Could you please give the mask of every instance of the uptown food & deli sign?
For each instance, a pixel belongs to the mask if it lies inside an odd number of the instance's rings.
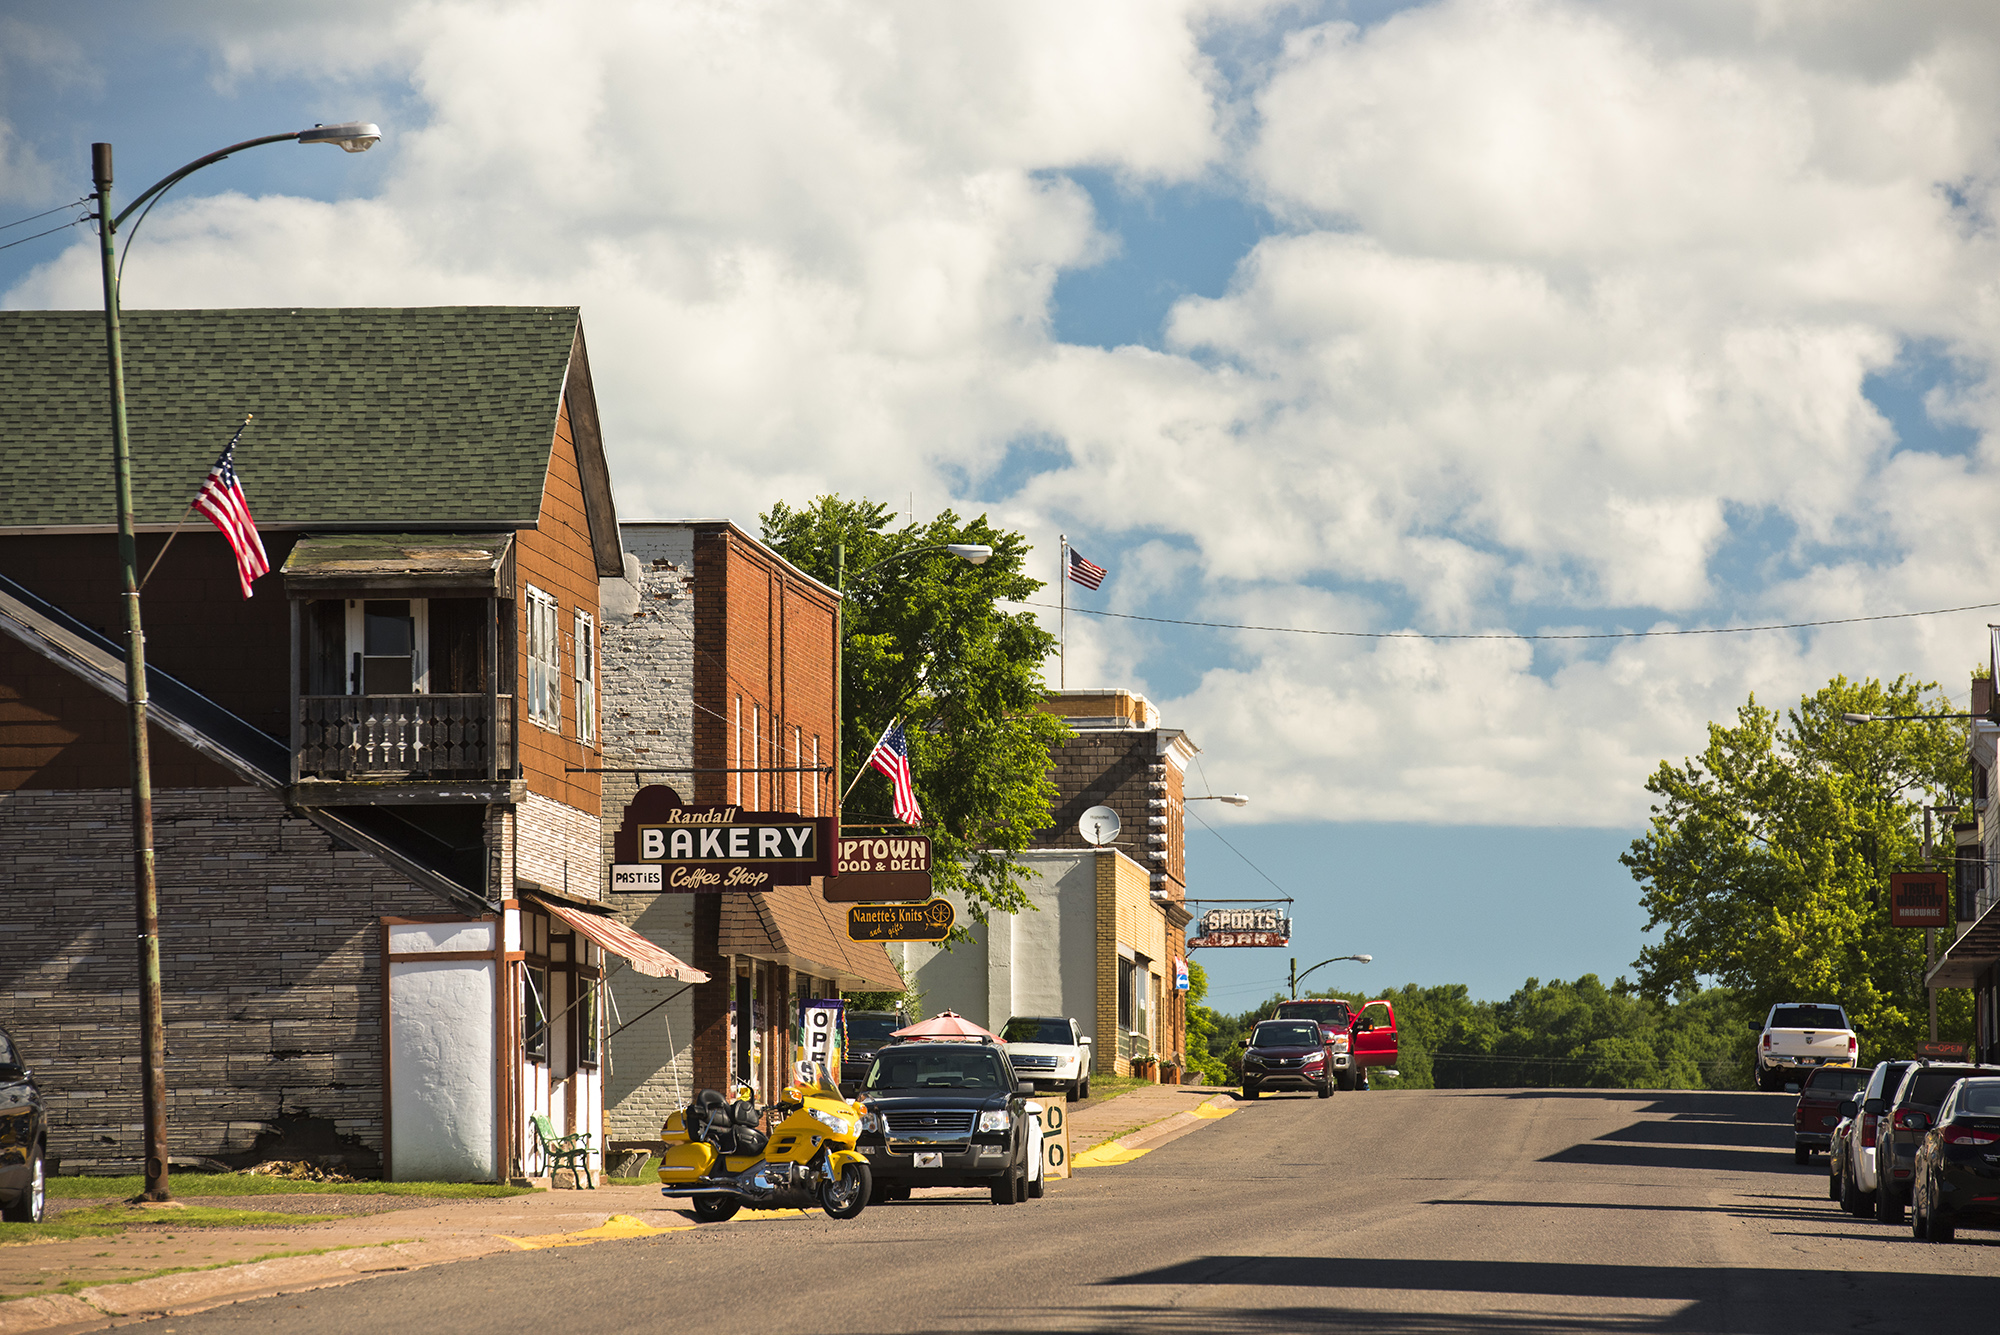
[[[1259,909],[1213,909],[1203,914],[1199,922],[1196,935],[1187,941],[1187,950],[1203,947],[1281,947],[1290,944],[1291,920],[1278,909],[1263,908]]]
[[[651,786],[641,790],[626,809],[614,842],[611,890],[626,893],[756,892],[781,885],[802,885],[832,874],[833,818],[803,817],[792,813],[746,811],[735,805],[688,805],[669,787]]]
[[[839,841],[836,878],[824,883],[823,898],[830,903],[856,903],[923,902],[932,898],[932,846],[928,835],[855,835],[844,831]]]

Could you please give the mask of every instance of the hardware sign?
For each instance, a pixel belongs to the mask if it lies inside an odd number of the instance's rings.
[[[746,811],[735,805],[686,805],[670,787],[651,786],[641,790],[627,807],[614,840],[613,890],[676,893],[759,891],[782,885],[802,885],[832,873],[833,820],[779,812]],[[648,866],[658,869],[658,879],[640,874]]]
[[[1947,875],[1922,871],[1891,874],[1890,917],[1891,927],[1934,928],[1948,926]]]

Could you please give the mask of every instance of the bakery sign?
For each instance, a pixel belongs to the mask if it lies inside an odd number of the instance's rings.
[[[734,804],[687,805],[672,788],[656,785],[642,789],[628,806],[614,840],[611,890],[622,893],[759,892],[779,885],[802,885],[831,874],[835,820],[780,812],[748,811]]]
[[[1196,935],[1187,940],[1187,949],[1192,950],[1199,947],[1280,947],[1290,945],[1291,921],[1279,908],[1213,909],[1203,914],[1198,924]]]

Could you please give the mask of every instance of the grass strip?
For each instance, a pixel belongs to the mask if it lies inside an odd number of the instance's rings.
[[[349,1246],[277,1251],[263,1254],[240,1261],[228,1261],[199,1266],[169,1267],[127,1277],[105,1279],[64,1281],[50,1289],[33,1293],[0,1294],[0,1302],[21,1298],[56,1294],[72,1296],[87,1289],[127,1284],[174,1274],[216,1270],[280,1259],[322,1255],[340,1251],[401,1245],[412,1240],[400,1239],[376,1243],[356,1244]]]
[[[174,1197],[330,1194],[335,1195],[384,1195],[458,1199],[494,1199],[526,1194],[537,1189],[487,1183],[401,1182],[324,1183],[251,1174],[177,1173],[170,1178],[170,1189]],[[48,1178],[47,1193],[50,1198],[135,1197],[144,1189],[144,1177],[134,1175],[107,1177],[69,1176]]]

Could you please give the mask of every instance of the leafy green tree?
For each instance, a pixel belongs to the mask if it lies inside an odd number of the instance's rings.
[[[1049,823],[1056,792],[1051,773],[1050,749],[1070,735],[1065,723],[1035,708],[1047,697],[1039,668],[1056,643],[1027,612],[1002,612],[996,602],[1028,598],[1043,586],[1024,572],[1029,545],[1023,536],[948,512],[892,530],[887,506],[824,495],[800,510],[779,502],[761,517],[763,541],[795,565],[829,585],[844,582],[842,775],[861,776],[843,810],[848,824],[891,820],[892,802],[887,777],[860,771],[882,731],[894,717],[904,719],[924,831],[933,841],[935,887],[962,892],[975,917],[1030,908],[1020,854]],[[977,567],[946,554],[944,544],[988,544],[992,556]]]
[[[1186,1054],[1190,1067],[1208,1084],[1230,1084],[1234,1078],[1222,1054],[1217,1052],[1215,1045],[1223,1018],[1204,1004],[1208,985],[1205,971],[1199,963],[1189,959],[1187,965],[1189,976],[1189,987],[1186,994]]]
[[[1743,1020],[1762,1017],[1774,1002],[1824,1000],[1842,1003],[1863,1039],[1865,1060],[1907,1052],[1927,1031],[1923,941],[1918,932],[1888,926],[1887,874],[1921,866],[1922,807],[1969,790],[1964,728],[1948,719],[1845,725],[1844,713],[1899,715],[1952,713],[1934,685],[1905,677],[1888,684],[1837,677],[1782,716],[1750,698],[1731,725],[1710,723],[1706,749],[1677,766],[1663,761],[1646,786],[1658,798],[1649,829],[1621,859],[1641,886],[1649,930],[1663,929],[1637,960],[1640,988],[1653,998],[1694,996],[1705,979],[1719,982],[1736,995],[1735,1034],[1744,1043]],[[1970,994],[1949,989],[1939,993],[1939,1037],[1971,1037]],[[1950,815],[1944,821],[1943,857],[1951,857]]]

